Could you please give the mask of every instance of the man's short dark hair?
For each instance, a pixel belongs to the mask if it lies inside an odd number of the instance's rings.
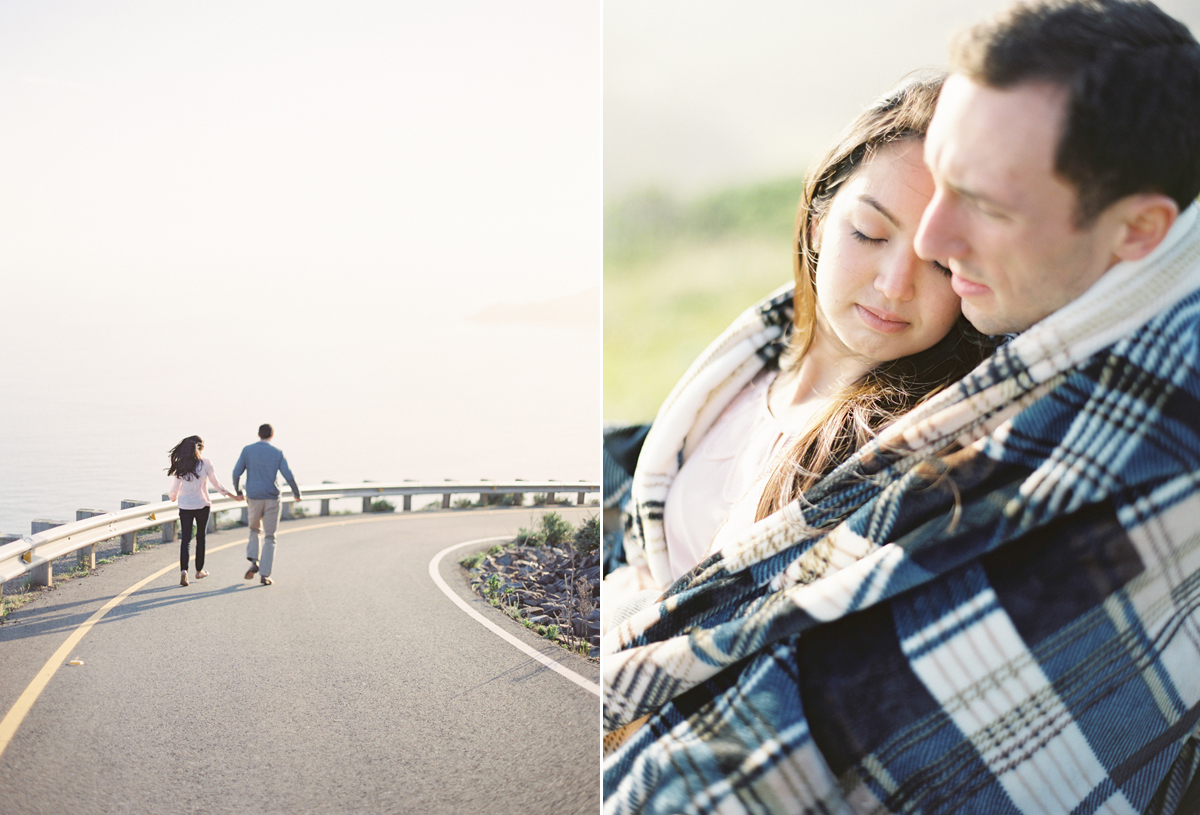
[[[1174,199],[1182,210],[1200,194],[1200,46],[1186,26],[1146,0],[1037,0],[1014,5],[996,17],[964,32],[952,45],[951,69],[979,83],[999,90],[1030,82],[1046,82],[1068,89],[1067,116],[1055,159],[1055,171],[1075,187],[1079,198],[1078,223],[1085,226],[1112,203],[1132,193],[1162,193]]]
[[[269,424],[262,424],[259,428],[258,433],[259,437],[264,440],[273,437],[273,427]]]

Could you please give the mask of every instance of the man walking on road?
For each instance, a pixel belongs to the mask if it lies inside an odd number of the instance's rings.
[[[282,451],[272,445],[273,429],[269,423],[259,427],[259,441],[243,448],[233,470],[233,487],[240,499],[239,478],[246,472],[246,495],[248,508],[249,534],[246,558],[252,563],[244,578],[248,580],[259,573],[261,585],[270,585],[275,547],[275,536],[280,514],[279,490],[276,484],[276,473],[282,474],[291,489],[294,501],[301,500],[300,492]],[[261,531],[265,536],[260,559],[259,537]]]

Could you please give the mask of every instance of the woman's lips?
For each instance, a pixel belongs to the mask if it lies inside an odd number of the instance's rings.
[[[860,304],[856,304],[860,317],[867,325],[875,330],[885,333],[895,333],[903,330],[909,326],[909,322],[901,319],[896,315],[887,312],[874,310]]]
[[[951,285],[952,289],[960,298],[964,298],[986,294],[991,292],[989,287],[980,283],[967,280],[954,273],[951,277]]]

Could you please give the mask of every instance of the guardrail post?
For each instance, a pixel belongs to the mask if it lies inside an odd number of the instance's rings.
[[[161,525],[163,543],[173,542],[176,538],[176,534],[178,527],[178,521],[171,521]],[[170,501],[169,495],[163,494],[162,501]]]
[[[23,536],[15,534],[0,534],[0,545],[14,541],[21,540]],[[2,601],[3,595],[3,583],[0,583],[0,601]]]
[[[371,509],[372,499],[370,496],[364,496],[362,500],[362,513],[369,513]]]
[[[127,533],[121,535],[121,550],[122,554],[131,554],[137,551],[136,531]],[[120,506],[122,510],[133,508],[139,506],[145,505],[149,502],[125,499],[120,502]]]
[[[405,494],[403,497],[403,511],[407,512],[411,511],[412,495],[410,494]]]
[[[48,561],[33,568],[30,572],[30,584],[48,587],[53,586],[53,575],[52,562]],[[44,519],[36,519],[31,522],[31,532],[35,534],[64,524],[66,522]]]
[[[240,521],[243,526],[248,526],[248,507],[244,506],[240,509]]]
[[[330,513],[330,499],[321,499],[320,504],[320,516],[328,516]]]
[[[77,550],[79,567],[91,570],[96,568],[95,547],[95,543]],[[95,516],[105,514],[103,510],[89,509],[78,509],[76,513],[76,521]]]
[[[444,493],[443,495],[441,509],[447,509],[450,507],[451,493]]]
[[[281,509],[280,520],[292,520],[292,502],[281,502]]]
[[[210,511],[208,519],[206,523],[206,534],[211,534],[216,532],[216,524],[215,520],[217,512]]]
[[[553,492],[547,492],[545,506],[553,506],[555,502],[555,498],[556,494]]]
[[[585,500],[585,493],[580,491],[577,495],[577,505],[583,505]]]

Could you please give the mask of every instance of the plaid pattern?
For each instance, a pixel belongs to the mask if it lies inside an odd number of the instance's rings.
[[[736,395],[763,367],[777,359],[786,346],[786,330],[792,323],[793,287],[789,284],[774,292],[760,304],[746,311],[702,353],[668,395],[642,445],[631,487],[631,498],[636,505],[626,516],[623,542],[626,562],[634,566],[646,566],[659,585],[668,585],[672,580],[661,513],[668,490],[683,461]]]
[[[650,716],[604,763],[605,812],[782,813],[1199,813],[1200,609],[1200,222],[1191,206],[1155,253],[1140,263],[1115,266],[1083,296],[1013,340],[961,382],[915,410],[810,491],[804,511],[796,504],[754,525],[736,545],[700,564],[668,590],[659,603],[620,625],[603,643],[606,730]]]
[[[649,425],[606,425],[603,430],[603,453],[602,457],[604,526],[602,543],[603,553],[602,561],[604,575],[610,574],[626,562],[623,544],[623,531],[618,523],[610,523],[609,514],[618,516],[625,510],[632,484],[632,476],[642,444],[649,429]]]

